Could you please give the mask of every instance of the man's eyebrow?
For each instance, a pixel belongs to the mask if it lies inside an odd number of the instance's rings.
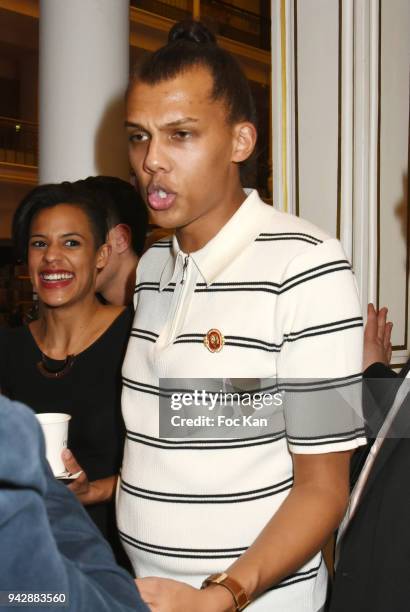
[[[137,128],[143,130],[145,129],[140,125],[139,124],[128,121],[125,121],[124,126],[127,128]]]
[[[161,127],[167,128],[174,127],[178,127],[185,124],[190,123],[197,123],[199,120],[197,118],[189,117],[184,117],[178,120],[169,122],[165,124]]]
[[[191,123],[198,123],[199,119],[187,116],[174,121],[168,122],[159,127],[161,129],[165,129],[179,127],[186,124]],[[137,123],[129,121],[125,121],[125,127],[130,128],[139,129],[146,132],[146,128]]]

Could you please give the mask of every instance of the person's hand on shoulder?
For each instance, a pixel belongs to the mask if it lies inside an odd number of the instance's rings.
[[[372,303],[369,303],[367,313],[367,322],[364,331],[364,342],[363,365],[363,370],[365,370],[371,365],[375,363],[382,363],[387,366],[390,364],[392,353],[391,335],[393,324],[392,322],[387,322],[387,307],[383,307],[377,311]]]

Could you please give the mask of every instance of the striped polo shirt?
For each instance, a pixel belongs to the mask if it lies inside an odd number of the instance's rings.
[[[362,357],[362,319],[354,277],[340,243],[306,221],[276,210],[261,201],[256,191],[251,191],[241,206],[213,239],[198,251],[187,255],[180,250],[176,237],[155,243],[139,262],[135,295],[136,314],[123,367],[123,414],[127,430],[122,473],[117,492],[118,527],[137,576],[162,576],[184,581],[198,587],[207,575],[224,570],[247,549],[289,494],[293,480],[291,453],[325,453],[352,449],[365,443],[361,421],[354,411],[321,402],[285,409],[277,429],[264,435],[229,438],[166,438],[159,436],[159,402],[162,379],[276,379],[316,381],[330,378],[342,387],[360,378]],[[249,605],[253,611],[316,612],[324,603],[327,577],[320,552],[304,565]],[[212,353],[203,342],[210,329],[217,329],[224,341],[222,349]]]

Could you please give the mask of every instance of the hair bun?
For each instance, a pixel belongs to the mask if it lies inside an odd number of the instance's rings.
[[[179,40],[187,40],[199,44],[216,44],[217,42],[215,36],[202,22],[193,20],[185,20],[175,24],[171,29],[168,36],[168,43],[170,43]]]

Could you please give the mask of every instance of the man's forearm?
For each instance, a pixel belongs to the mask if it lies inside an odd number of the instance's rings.
[[[252,545],[226,572],[233,576],[244,587],[248,595],[253,599],[275,584],[301,567],[320,550],[341,521],[347,505],[347,491],[341,495],[336,495],[320,487],[307,484],[294,487],[286,500]]]

